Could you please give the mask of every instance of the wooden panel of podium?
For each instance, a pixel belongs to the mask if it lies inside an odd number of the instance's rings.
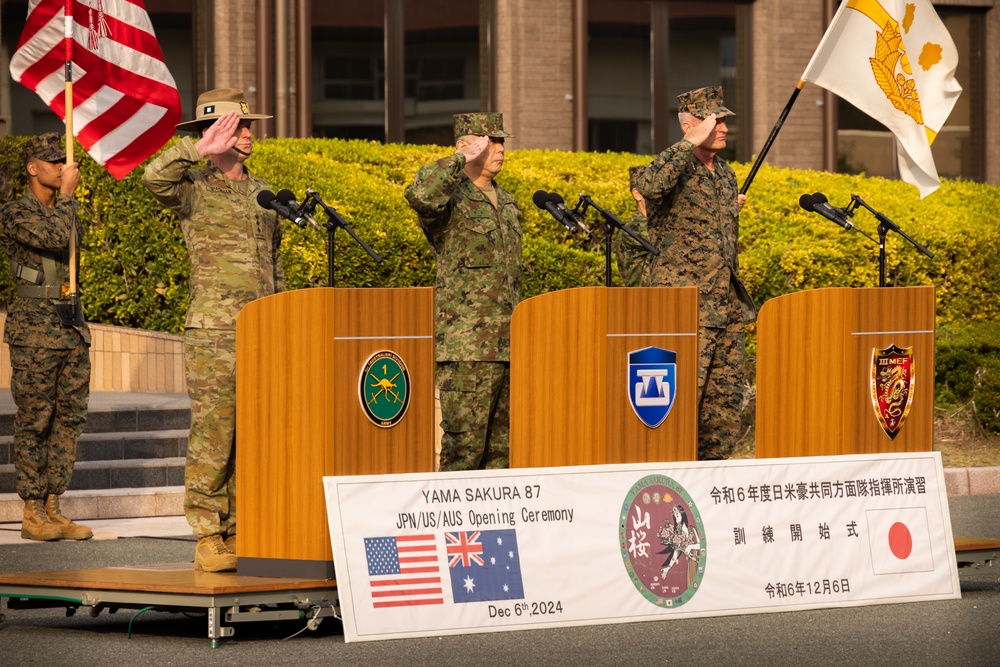
[[[698,288],[625,288],[585,287],[551,292],[522,301],[513,312],[511,339],[511,408],[510,459],[512,468],[659,461],[694,461],[697,457]],[[672,408],[658,428],[649,428],[638,418],[630,404],[629,353],[651,346],[676,352],[676,391]]]
[[[771,299],[762,306],[759,316],[757,354],[756,454],[757,458],[816,455],[932,451],[933,438],[935,296],[933,286],[891,288],[827,288],[794,293]],[[912,349],[910,361],[913,375],[912,396],[908,414],[891,439],[881,426],[872,399],[873,351],[892,347]]]
[[[238,573],[242,575],[333,579],[333,563],[322,476],[422,472],[434,470],[434,288],[378,289],[313,288],[281,293],[252,302],[241,311],[237,324],[237,459]],[[393,351],[403,362],[409,373],[409,406],[393,427],[378,426],[366,415],[361,403],[361,374],[371,355],[383,351]]]

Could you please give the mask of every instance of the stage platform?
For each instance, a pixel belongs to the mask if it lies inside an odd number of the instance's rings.
[[[65,608],[71,614],[83,606],[94,617],[103,610],[138,609],[136,616],[145,611],[203,611],[207,614],[208,634],[212,648],[217,647],[220,639],[236,634],[231,624],[242,622],[286,620],[302,620],[313,630],[324,617],[339,617],[340,610],[335,580],[256,577],[240,576],[234,573],[211,573],[196,571],[192,562],[173,564],[0,574],[0,610],[5,597],[8,609]]]
[[[1000,567],[1000,539],[956,537],[954,538],[957,560],[957,566],[960,574],[965,570],[971,569],[977,570]],[[1000,571],[998,571],[998,581],[1000,581]]]
[[[235,623],[261,621],[290,620],[304,621],[313,630],[324,617],[340,617],[340,606],[335,580],[280,578],[240,576],[234,573],[208,573],[196,571],[191,562],[173,564],[0,574],[0,623],[4,620],[1,604],[6,597],[8,609],[64,608],[71,613],[83,608],[96,617],[103,610],[138,609],[133,619],[147,610],[186,612],[203,611],[207,616],[207,631],[211,647],[218,647],[220,639],[235,636]],[[954,541],[959,573],[1000,567],[1000,539],[955,537]]]

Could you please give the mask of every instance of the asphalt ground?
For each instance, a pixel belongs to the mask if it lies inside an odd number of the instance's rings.
[[[205,614],[124,610],[91,617],[83,610],[68,618],[63,609],[0,610],[0,665],[159,665],[400,665],[441,667],[451,665],[675,665],[690,667],[749,663],[766,667],[835,665],[1000,666],[1000,565],[960,572],[962,598],[951,600],[789,612],[384,641],[345,643],[338,619],[325,619],[315,631],[305,630],[303,620],[235,623],[236,633],[211,649]],[[190,562],[195,544],[179,517],[155,519],[93,522],[97,539],[85,542],[15,543],[0,544],[0,573]],[[975,495],[948,499],[955,536],[1000,538],[1000,495]],[[14,524],[5,524],[0,534],[20,528]],[[593,591],[595,605],[601,605],[601,591]]]

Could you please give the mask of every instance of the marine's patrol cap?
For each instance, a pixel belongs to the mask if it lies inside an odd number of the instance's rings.
[[[698,89],[684,93],[678,96],[678,112],[687,112],[699,118],[704,119],[710,114],[716,114],[717,119],[736,115],[723,105],[723,90],[721,86],[713,86]]]
[[[196,131],[200,122],[214,120],[231,111],[236,111],[243,120],[271,119],[272,115],[251,114],[243,91],[235,88],[220,88],[204,92],[198,98],[196,106],[196,118],[176,125],[176,129],[184,131]]]
[[[489,112],[482,112],[478,113],[454,114],[454,136],[456,140],[463,136],[487,136],[497,138],[514,137],[503,129],[503,113]]]
[[[32,137],[23,144],[23,153],[25,161],[32,159],[40,160],[45,162],[56,163],[65,161],[66,157],[66,153],[61,146],[60,135],[56,133],[50,132]]]

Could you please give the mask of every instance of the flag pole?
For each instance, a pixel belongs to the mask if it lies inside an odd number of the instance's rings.
[[[73,55],[73,0],[66,0],[64,12],[65,82],[65,98],[66,162],[67,167],[75,161],[74,154],[73,115],[74,106],[73,101],[72,65]],[[71,226],[69,242],[69,295],[73,321],[77,319],[79,306],[77,290],[77,236],[76,221],[74,220]]]
[[[749,188],[766,155],[770,149],[799,94],[804,86],[805,81],[800,79],[795,89],[781,113],[769,136],[757,157],[749,173],[740,190],[740,194],[745,194]]]

